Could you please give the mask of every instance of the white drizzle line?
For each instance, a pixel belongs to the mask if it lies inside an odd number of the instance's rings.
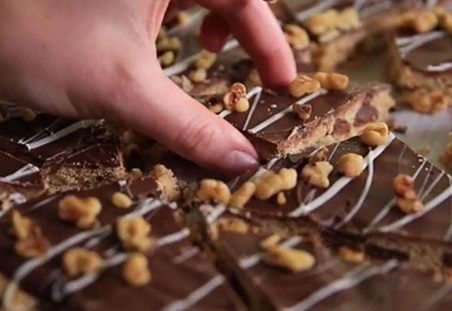
[[[379,231],[384,232],[388,232],[399,229],[413,221],[423,216],[429,212],[434,209],[450,196],[452,196],[452,185],[447,188],[441,193],[425,205],[423,210],[420,213],[408,215],[399,220],[392,223],[379,229]]]
[[[8,200],[13,203],[15,203],[12,205],[17,205],[22,204],[26,202],[26,199],[22,194],[18,193],[13,193],[9,194],[5,193],[0,193],[0,200]],[[2,218],[10,209],[10,207],[6,207],[8,208],[0,209],[0,218]]]
[[[210,224],[216,221],[226,210],[227,209],[225,204],[220,203],[215,206],[214,206],[207,204],[201,205],[199,209],[204,215],[207,223]]]
[[[384,1],[380,1],[370,6],[364,7],[360,10],[359,14],[361,18],[365,18],[380,13],[389,9],[393,6],[392,0],[388,0]],[[365,2],[368,0],[365,0],[361,2]]]
[[[143,216],[156,209],[165,205],[165,203],[158,199],[152,198],[147,198],[137,206],[133,212],[125,215],[124,214],[123,218],[131,218],[139,216]]]
[[[430,33],[400,38],[399,37],[396,41],[399,46],[401,46],[399,50],[402,57],[403,58],[405,58],[408,53],[417,48],[429,42],[445,36],[447,34],[443,31],[435,31]]]
[[[370,158],[369,159],[369,166],[368,173],[365,184],[364,188],[356,204],[353,208],[342,221],[335,226],[336,229],[338,229],[348,222],[358,213],[362,206],[370,191],[372,184],[372,183],[374,176],[374,160],[371,153],[369,153]]]
[[[287,215],[294,218],[310,213],[331,199],[353,180],[353,178],[346,177],[342,177],[334,183],[331,187],[320,196],[313,200],[307,204],[302,203],[301,205]],[[381,155],[391,143],[394,140],[395,136],[392,132],[389,135],[387,143],[379,146],[374,149],[369,151],[368,155],[366,156],[364,165],[363,169],[366,169],[369,164],[371,160],[373,161]]]
[[[262,87],[256,87],[252,89],[248,95],[254,92],[255,93],[251,96],[247,96],[248,100],[249,99],[253,96],[255,96],[254,100],[249,111],[248,112],[247,117],[244,123],[242,130],[244,131],[246,130],[259,102],[260,99],[262,95],[263,89]]]
[[[362,282],[376,275],[386,273],[395,268],[398,264],[398,262],[392,259],[380,267],[369,267],[362,265],[349,272],[341,278],[335,281],[330,283],[317,291],[313,293],[304,300],[291,307],[282,309],[285,311],[302,311],[307,310],[319,303],[323,300],[337,293],[356,286]]]
[[[337,2],[337,0],[327,0],[323,1],[316,1],[319,3],[315,5],[296,14],[295,18],[299,21],[302,22],[306,20],[312,16],[328,9],[335,5]]]
[[[11,182],[21,178],[24,177],[31,175],[40,171],[38,167],[37,167],[32,164],[28,164],[9,175],[4,177],[0,177],[0,181],[7,182]]]
[[[24,263],[15,271],[11,280],[6,287],[3,296],[3,307],[7,310],[13,310],[13,299],[14,295],[18,288],[20,281],[24,278],[31,272],[38,267],[46,263],[53,258],[66,250],[74,245],[75,245],[98,234],[102,234],[106,231],[112,231],[110,226],[100,228],[80,233],[50,248],[45,255],[45,256],[29,260]]]
[[[173,258],[172,263],[178,265],[176,264],[180,264],[187,260],[188,260],[193,257],[200,253],[200,249],[197,247],[191,247],[183,252],[183,253]]]
[[[177,242],[182,240],[190,235],[190,232],[188,228],[183,228],[183,229],[174,233],[165,236],[157,240],[156,245],[157,247],[161,247]]]
[[[420,200],[422,201],[430,194],[433,189],[438,183],[444,175],[446,173],[442,172],[441,172],[430,185],[424,193],[420,192]],[[432,165],[433,167],[433,164]]]
[[[288,113],[292,111],[292,106],[294,105],[290,105],[290,106],[269,118],[258,124],[254,127],[248,130],[249,133],[254,134],[268,127],[269,126],[282,118]],[[302,98],[294,104],[301,105],[305,104],[310,101],[326,93],[327,93],[327,91],[323,89],[319,91],[308,95]]]
[[[396,202],[396,198],[394,198],[389,201],[381,211],[372,221],[367,228],[364,229],[364,232],[368,232],[371,228],[375,227],[389,212]],[[422,163],[418,168],[413,176],[414,180],[416,180],[416,179],[420,173],[427,162],[425,158],[424,157],[424,161]]]
[[[197,289],[184,299],[183,300],[179,300],[166,306],[160,311],[175,311],[186,310],[198,302],[211,293],[211,292],[224,283],[224,276],[218,275],[213,278],[202,286]]]
[[[99,121],[91,120],[84,120],[74,123],[67,127],[55,133],[51,133],[50,136],[40,139],[30,143],[25,143],[25,147],[26,146],[28,150],[32,150],[53,142],[73,133],[81,129],[89,127],[94,125]]]
[[[262,252],[260,253],[254,254],[243,258],[239,260],[238,264],[239,264],[240,268],[244,269],[248,269],[254,266],[260,262],[264,255]],[[293,248],[304,240],[301,236],[295,236],[293,237],[292,237],[280,244],[280,247],[287,248]]]
[[[427,66],[427,70],[431,72],[440,72],[452,69],[452,62],[448,62],[444,63],[436,65],[431,65]]]
[[[197,53],[194,55],[190,56],[178,63],[165,69],[164,68],[164,72],[165,76],[169,77],[180,73],[184,71],[189,68],[192,63],[198,59],[201,53]],[[235,48],[239,46],[239,44],[237,40],[234,39],[227,42],[222,51],[224,52]]]

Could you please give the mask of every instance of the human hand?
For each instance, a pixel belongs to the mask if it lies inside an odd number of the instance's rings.
[[[170,0],[84,0],[70,1],[36,0],[32,2],[25,0],[4,0],[0,5],[0,98],[33,107],[51,114],[77,118],[103,118],[134,129],[154,138],[179,154],[209,168],[236,173],[256,165],[256,154],[252,146],[237,130],[188,96],[165,76],[157,61],[155,43],[158,32]],[[199,4],[211,9],[219,18],[208,17],[203,25],[201,38],[206,48],[219,51],[231,31],[254,59],[264,82],[271,86],[287,85],[296,75],[293,57],[276,21],[265,3],[260,0],[198,0]]]

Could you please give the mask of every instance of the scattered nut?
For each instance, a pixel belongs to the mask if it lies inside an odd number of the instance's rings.
[[[328,178],[334,167],[327,161],[319,161],[314,163],[305,165],[302,171],[302,176],[307,183],[313,186],[320,188],[328,188],[330,184],[329,178]]]
[[[337,10],[332,9],[321,13],[312,15],[306,22],[306,26],[311,33],[318,36],[330,30],[335,28],[337,24],[338,16],[339,16]]]
[[[424,207],[423,203],[418,200],[414,199],[415,200],[410,199],[398,198],[396,204],[399,209],[404,212],[408,214],[411,214],[421,212]]]
[[[430,31],[437,27],[438,23],[438,19],[436,15],[432,12],[428,11],[423,11],[416,14],[415,13],[414,17],[410,22],[410,26],[418,33],[425,33]]]
[[[308,270],[312,268],[315,264],[315,260],[314,256],[307,252],[302,250],[284,248],[276,246],[270,246],[265,249],[266,253],[264,260],[268,263],[280,267],[285,268],[293,272],[299,272]]]
[[[94,274],[98,272],[102,267],[103,262],[101,257],[97,253],[86,250],[82,248],[72,248],[66,252],[63,256],[63,264],[66,272],[68,276],[73,277],[88,274]]]
[[[336,26],[339,30],[346,31],[356,28],[358,28],[361,24],[358,11],[354,8],[352,6],[341,11],[338,16]]]
[[[129,251],[135,251],[144,253],[148,251],[153,245],[156,241],[148,236],[151,230],[150,224],[141,216],[130,218],[120,218],[117,222],[116,228],[118,236],[122,243],[124,248]]]
[[[400,197],[404,199],[413,200],[417,199],[417,195],[414,189],[414,178],[408,175],[404,174],[398,174],[393,180],[393,187],[394,191],[398,197]]]
[[[163,37],[163,38],[157,41],[156,47],[158,52],[171,51],[178,51],[181,46],[181,41],[179,38],[175,37]]]
[[[200,187],[197,193],[197,197],[202,200],[207,201],[214,200],[226,204],[230,201],[231,197],[231,193],[229,187],[223,182],[217,180],[209,179],[205,179],[200,182]]]
[[[229,205],[236,208],[243,208],[246,204],[251,198],[254,194],[256,189],[256,185],[252,182],[245,182],[238,190],[233,193],[229,202]]]
[[[305,121],[310,119],[312,111],[312,106],[308,104],[302,104],[304,105],[297,104],[293,104],[292,107],[293,110],[298,116],[301,120]]]
[[[302,49],[309,45],[310,42],[308,33],[304,29],[297,25],[293,24],[288,24],[283,27],[283,29],[286,39],[291,47],[294,49]]]
[[[31,233],[33,228],[34,224],[30,219],[21,215],[18,211],[14,210],[13,209],[12,216],[12,221],[13,229],[12,231],[15,237],[19,240],[23,240],[30,236]]]
[[[161,191],[166,198],[171,201],[176,201],[180,199],[181,195],[181,190],[179,186],[179,183],[172,170],[169,169],[163,165],[159,164],[154,166],[151,172],[151,176],[155,179]]]
[[[71,222],[75,223],[78,227],[82,229],[86,229],[94,226],[97,222],[97,216],[101,211],[102,206],[100,201],[96,198],[92,197],[84,198],[79,198],[74,195],[68,195],[59,202],[59,215],[61,219]]]
[[[19,107],[19,113],[22,119],[27,122],[30,122],[36,119],[36,114],[32,109],[25,107]]]
[[[247,233],[249,229],[249,225],[244,221],[240,219],[236,218],[223,218],[217,221],[217,226],[220,230],[225,231],[238,233],[243,234]]]
[[[204,69],[206,70],[211,68],[215,62],[217,57],[215,53],[209,52],[205,50],[203,50],[200,54],[197,60],[195,61],[194,66],[195,68],[200,69]]]
[[[316,92],[320,90],[321,86],[320,82],[307,76],[303,75],[299,76],[290,84],[289,89],[290,94],[294,97],[297,98]]]
[[[357,177],[361,174],[364,168],[364,159],[361,155],[353,153],[349,153],[342,155],[338,161],[338,168],[339,172],[343,174],[344,176],[352,178]]]
[[[12,232],[17,239],[17,241],[15,244],[15,249],[18,254],[26,258],[32,258],[44,256],[50,246],[49,241],[44,238],[41,230],[39,226],[37,225],[30,219],[21,215],[18,211],[12,211],[12,223],[13,225]]]
[[[138,287],[143,286],[149,283],[151,279],[151,273],[148,267],[148,261],[147,257],[140,253],[135,253],[130,255],[128,259],[124,265],[122,273],[124,280],[129,284],[133,286]]]
[[[275,233],[269,236],[263,240],[261,241],[260,246],[264,250],[270,247],[273,247],[278,245],[282,238],[280,235]]]
[[[348,87],[349,81],[349,77],[345,75],[337,73],[332,73],[318,72],[314,75],[314,79],[316,79],[320,84],[322,88],[329,90],[344,90]]]
[[[224,95],[223,100],[224,108],[233,111],[241,112],[245,112],[249,110],[249,102],[246,96],[247,93],[245,85],[241,83],[234,83],[231,87],[229,92]]]
[[[207,77],[207,71],[204,69],[200,68],[190,71],[188,74],[188,78],[194,83],[200,83],[205,81]]]
[[[168,67],[174,63],[175,59],[175,53],[172,51],[167,51],[158,57],[158,61],[161,67],[164,68]]]
[[[285,195],[284,192],[279,192],[277,195],[277,203],[278,205],[282,205],[286,204],[287,200]]]
[[[374,147],[384,144],[388,142],[389,134],[389,130],[387,124],[383,122],[376,122],[378,123],[373,123],[366,126],[362,133],[360,137],[362,142],[369,146]]]
[[[281,191],[287,191],[292,189],[296,187],[297,181],[297,172],[293,169],[282,168],[278,173],[271,171],[265,172],[262,176],[253,181],[256,186],[255,197],[261,200],[266,200]]]
[[[365,258],[365,254],[362,251],[356,250],[344,246],[339,248],[339,256],[346,261],[354,263],[359,263],[363,262]]]
[[[133,204],[133,202],[130,197],[126,194],[119,192],[115,192],[112,196],[111,200],[112,200],[113,205],[119,208],[121,208],[125,209],[130,208]]]

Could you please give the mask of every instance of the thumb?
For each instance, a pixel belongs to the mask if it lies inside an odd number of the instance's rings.
[[[193,161],[207,168],[234,174],[241,173],[258,165],[256,152],[248,140],[230,124],[213,113],[189,96],[166,77],[158,65],[144,66],[142,62],[133,72],[131,82],[133,86],[124,88],[126,94],[121,94],[122,101],[129,104],[119,106],[115,114],[121,123],[133,128],[138,131],[155,139],[180,155]]]

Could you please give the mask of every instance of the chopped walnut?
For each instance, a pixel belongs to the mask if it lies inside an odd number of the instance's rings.
[[[277,173],[270,171],[265,172],[262,176],[253,181],[256,186],[255,197],[261,200],[265,200],[271,197],[281,191],[287,191],[292,189],[296,187],[297,181],[297,174],[296,170],[292,169],[283,168]]]
[[[225,231],[238,233],[243,234],[247,233],[249,229],[249,225],[244,221],[240,219],[236,218],[223,218],[217,221],[217,226],[220,230]]]
[[[330,30],[336,28],[337,22],[339,15],[337,10],[332,9],[321,13],[312,15],[306,22],[306,25],[309,31],[315,35],[319,36]]]
[[[207,77],[207,71],[204,69],[200,68],[190,71],[188,74],[188,78],[194,83],[200,83],[205,81]]]
[[[143,286],[149,283],[151,279],[151,273],[148,267],[148,261],[147,257],[140,253],[135,253],[130,255],[128,259],[124,265],[122,273],[124,280],[129,284],[133,286],[138,287]]]
[[[393,180],[393,187],[394,191],[398,197],[405,198],[403,199],[413,200],[417,198],[417,195],[414,189],[414,178],[408,175],[404,174],[398,174]]]
[[[229,205],[236,208],[243,208],[246,204],[251,198],[254,194],[256,190],[256,185],[252,182],[245,182],[238,190],[233,193],[229,202]]]
[[[249,102],[246,96],[247,93],[245,85],[241,83],[234,83],[231,87],[229,92],[224,95],[223,100],[224,108],[233,111],[241,112],[245,112],[249,110]]]
[[[369,146],[374,147],[387,143],[389,136],[389,130],[387,124],[382,122],[377,122],[379,123],[374,123],[367,125],[361,134],[360,138],[362,142]]]
[[[345,75],[337,73],[332,73],[318,72],[314,75],[314,79],[316,79],[320,84],[322,88],[329,90],[344,90],[348,87],[349,81],[349,77]]]
[[[197,197],[202,200],[207,201],[214,200],[222,203],[227,204],[231,198],[231,193],[229,188],[224,182],[216,180],[210,179],[205,179],[200,182],[200,187],[197,193]]]
[[[180,199],[181,195],[181,190],[179,186],[179,183],[172,170],[169,169],[163,165],[159,164],[159,165],[154,166],[151,172],[151,176],[155,179],[159,187],[163,194],[168,200],[172,201],[176,201]]]
[[[353,249],[344,246],[339,248],[339,256],[346,261],[354,263],[359,263],[363,262],[365,258],[365,254],[361,251]]]
[[[355,8],[351,7],[350,7],[341,11],[338,16],[337,21],[336,27],[342,31],[346,31],[357,28],[361,25],[359,14]]]
[[[25,107],[20,107],[19,110],[20,115],[23,120],[27,122],[30,122],[36,119],[36,114],[32,109]]]
[[[418,212],[422,211],[424,207],[423,203],[416,199],[410,199],[398,198],[396,204],[397,207],[402,211],[408,214],[418,213]]]
[[[97,216],[101,211],[102,206],[100,201],[96,198],[92,197],[84,198],[80,198],[74,195],[68,195],[60,201],[59,204],[59,214],[60,218],[66,221],[72,222],[76,224],[79,228],[84,229],[90,228],[97,224]]]
[[[280,242],[282,238],[279,234],[276,233],[269,236],[260,242],[260,247],[263,249],[268,249],[266,248],[277,246],[279,242]]]
[[[342,155],[338,161],[338,169],[344,176],[354,178],[354,177],[358,177],[362,172],[364,168],[364,160],[362,156],[358,154],[352,153],[349,153]]]
[[[294,97],[297,98],[319,91],[321,87],[320,82],[307,76],[303,75],[299,76],[290,84],[289,89],[290,94]]]
[[[293,24],[289,24],[284,26],[283,25],[283,29],[286,39],[291,47],[295,49],[302,49],[309,45],[310,42],[308,33],[304,29],[297,25]]]
[[[167,51],[158,57],[158,61],[161,67],[164,68],[168,67],[174,63],[175,59],[175,53],[172,51]]]
[[[292,107],[293,110],[301,120],[305,121],[310,119],[312,111],[312,106],[308,104],[301,105],[299,104],[294,104]]]
[[[18,211],[14,210],[12,213],[12,221],[13,227],[12,231],[15,237],[19,240],[23,240],[30,236],[32,230],[35,225],[32,221],[32,220],[28,218],[21,215]]]
[[[158,40],[156,45],[158,53],[159,52],[172,51],[176,51],[180,49],[181,45],[181,41],[179,38],[175,37],[164,37],[160,40]]]
[[[193,65],[195,68],[200,69],[204,69],[206,70],[211,68],[215,62],[217,57],[215,53],[209,52],[205,50],[203,50],[199,55],[198,59],[197,59]]]
[[[313,255],[303,250],[283,248],[278,246],[270,246],[265,249],[266,253],[264,258],[267,263],[283,268],[287,269],[293,272],[299,272],[308,270],[312,268],[315,264],[315,259]]]
[[[154,245],[155,241],[154,239],[148,236],[151,230],[150,224],[141,216],[130,218],[120,218],[117,222],[116,227],[118,236],[122,243],[124,248],[129,251],[146,252]]]
[[[133,204],[133,202],[131,198],[126,194],[119,192],[115,192],[112,196],[111,200],[112,200],[113,205],[119,208],[121,208],[125,209],[130,208]]]
[[[12,223],[13,225],[12,232],[17,239],[17,241],[15,244],[15,249],[18,254],[24,257],[29,258],[40,257],[44,255],[47,251],[50,246],[49,241],[45,239],[39,226],[30,219],[21,215],[18,211],[12,211]]]
[[[320,161],[311,164],[307,164],[302,170],[302,176],[307,183],[313,186],[320,188],[328,188],[330,184],[329,176],[333,169],[333,166],[327,161]]]
[[[284,192],[280,192],[277,194],[276,201],[278,205],[283,205],[287,203],[287,200],[285,195]]]
[[[331,41],[336,38],[340,35],[340,33],[338,29],[330,29],[319,36],[318,41],[321,43],[325,43]]]
[[[98,272],[102,267],[103,261],[101,257],[97,253],[80,248],[72,248],[66,252],[63,256],[63,264],[66,272],[68,276],[73,277],[88,274],[94,274]]]

